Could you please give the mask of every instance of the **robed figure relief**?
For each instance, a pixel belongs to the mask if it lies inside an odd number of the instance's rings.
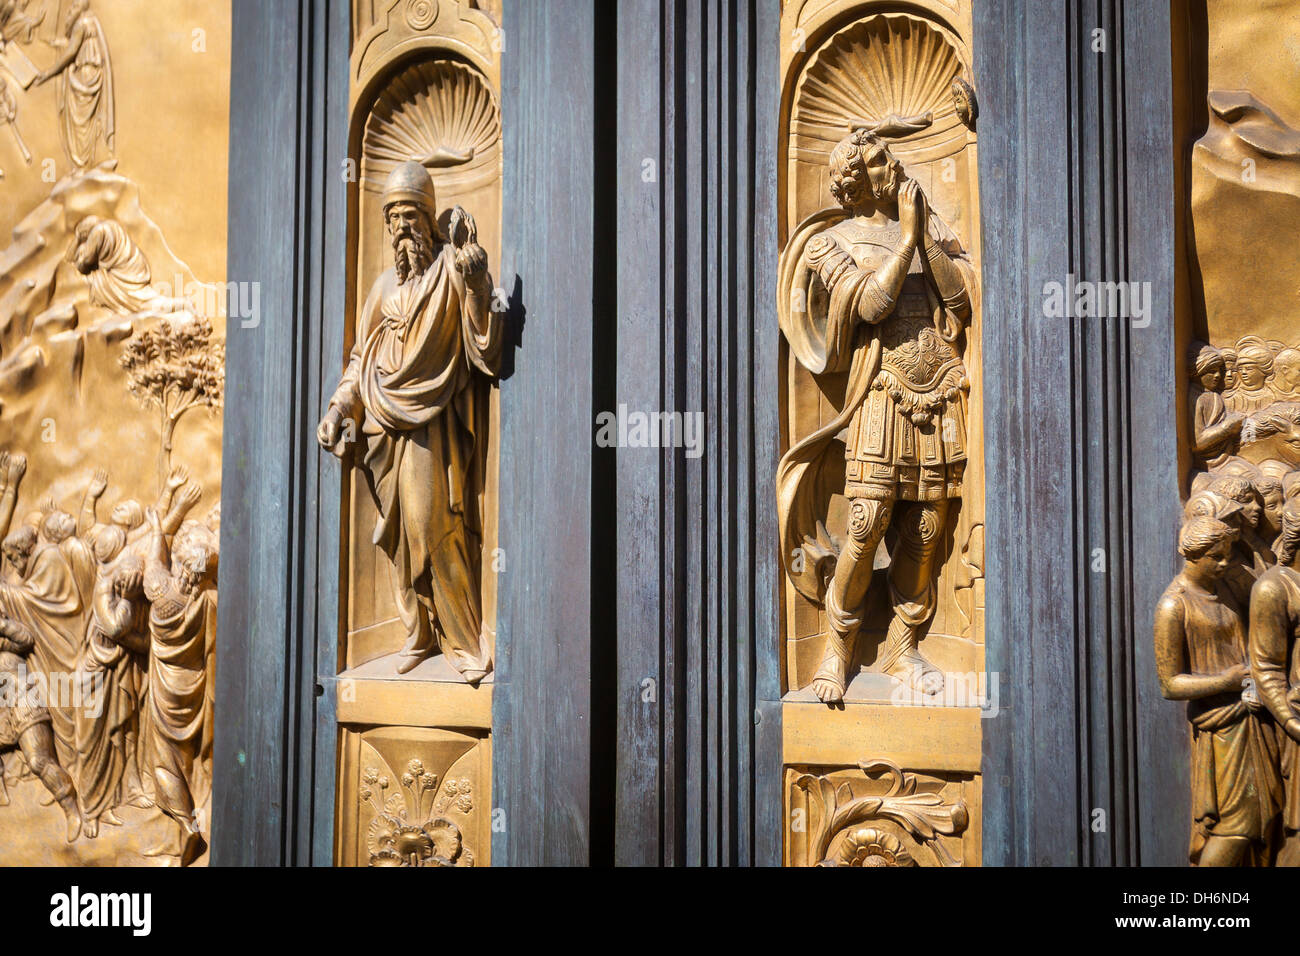
[[[1234,547],[1240,533],[1237,525],[1209,516],[1193,516],[1183,525],[1178,546],[1185,565],[1165,591],[1156,609],[1154,628],[1157,670],[1163,695],[1170,700],[1186,700],[1192,740],[1191,782],[1193,811],[1189,857],[1194,866],[1268,865],[1276,844],[1276,824],[1282,805],[1282,784],[1277,767],[1277,742],[1263,702],[1248,684],[1247,612],[1224,577],[1236,559]]]
[[[843,700],[867,606],[878,547],[892,531],[887,578],[892,615],[876,666],[917,693],[939,694],[943,676],[922,654],[917,643],[936,609],[936,555],[961,488],[967,457],[966,426],[969,383],[958,343],[971,313],[974,270],[960,242],[889,149],[888,136],[908,134],[914,128],[901,120],[855,129],[830,152],[830,192],[843,211],[817,213],[797,227],[781,262],[781,324],[793,354],[813,375],[848,372],[844,403],[834,419],[793,443],[778,469],[778,505],[786,570],[798,592],[825,609],[829,624],[825,650],[811,686],[820,700],[833,703]],[[847,527],[827,527],[827,491],[842,492],[849,503]],[[842,438],[843,483],[838,478]]]
[[[156,509],[147,510],[149,529],[141,588],[148,601],[148,733],[145,739],[145,765],[152,768],[157,806],[177,824],[180,864],[188,866],[208,848],[196,811],[195,789],[211,786],[202,763],[209,753],[211,653],[216,632],[218,541],[217,532],[203,522],[186,521],[168,543],[169,530]]]
[[[1280,750],[1278,761],[1284,795],[1282,802],[1282,841],[1277,858],[1277,865],[1300,866],[1300,658],[1296,647],[1300,628],[1300,503],[1292,500],[1283,512],[1277,563],[1261,575],[1251,594],[1249,636],[1251,673],[1256,682],[1259,697],[1275,722],[1277,742]]]
[[[478,243],[475,221],[459,206],[452,210],[448,237],[440,236],[432,179],[418,161],[398,164],[385,182],[383,208],[395,264],[378,277],[357,317],[354,345],[344,374],[317,431],[321,446],[344,455],[351,423],[359,416],[362,463],[379,513],[372,540],[393,563],[395,605],[408,635],[397,670],[406,673],[439,649],[465,681],[476,685],[492,668],[492,637],[483,626],[479,577],[481,529],[476,503],[482,479],[479,452],[487,439],[487,382],[497,373],[504,335],[501,315],[491,310],[491,286],[486,253]]]
[[[52,42],[60,51],[57,60],[37,76],[36,83],[40,84],[57,75],[60,79],[59,95],[60,129],[68,157],[77,168],[84,169],[94,162],[98,142],[102,140],[110,154],[114,148],[115,126],[113,80],[108,45],[100,20],[90,8],[89,0],[72,0],[64,21],[62,35]]]

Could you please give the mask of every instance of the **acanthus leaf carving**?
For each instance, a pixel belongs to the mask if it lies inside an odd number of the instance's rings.
[[[874,821],[891,821],[932,853],[940,866],[957,866],[961,864],[942,843],[941,837],[961,835],[969,825],[969,812],[963,799],[948,803],[938,792],[919,791],[916,775],[905,772],[893,762],[885,759],[862,760],[857,767],[868,778],[882,773],[889,779],[890,787],[886,794],[855,796],[847,781],[836,785],[827,775],[801,774],[793,780],[794,785],[817,799],[819,811],[814,829],[810,833],[809,859],[819,866],[853,865],[829,853],[833,842],[856,824]]]

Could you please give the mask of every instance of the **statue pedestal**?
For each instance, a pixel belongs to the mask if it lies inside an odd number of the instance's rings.
[[[390,654],[345,670],[334,683],[340,732],[339,802],[336,858],[341,865],[488,865],[491,845],[491,726],[493,683],[491,674],[476,688],[463,681],[441,654],[431,657],[406,674],[397,674],[399,654]]]
[[[850,683],[844,705],[832,708],[818,701],[809,688],[785,695],[782,704],[786,836],[784,864],[809,867],[830,859],[841,865],[979,865],[981,861],[981,709],[977,706],[940,706],[890,703],[895,682],[883,675],[863,672]],[[933,834],[909,811],[909,807],[935,827]]]

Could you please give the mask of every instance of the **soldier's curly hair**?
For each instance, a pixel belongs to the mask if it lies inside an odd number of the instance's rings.
[[[829,159],[830,181],[830,191],[836,202],[846,209],[851,209],[859,205],[867,191],[871,189],[863,154],[864,147],[872,147],[882,144],[880,138],[864,129],[859,129],[843,139],[833,149]]]

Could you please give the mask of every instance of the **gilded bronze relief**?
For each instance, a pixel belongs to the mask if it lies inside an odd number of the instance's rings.
[[[1299,861],[1300,804],[1295,767],[1300,740],[1293,667],[1300,521],[1300,347],[1295,334],[1295,289],[1300,270],[1293,243],[1277,241],[1279,224],[1293,218],[1300,200],[1300,96],[1276,63],[1288,56],[1269,20],[1300,16],[1300,3],[1283,2],[1269,19],[1237,0],[1212,0],[1204,5],[1204,24],[1184,27],[1192,62],[1203,56],[1204,87],[1188,91],[1183,187],[1185,324],[1191,332],[1185,362],[1188,386],[1183,437],[1191,465],[1177,545],[1183,565],[1155,608],[1155,648],[1161,691],[1168,699],[1185,700],[1190,727],[1192,811],[1189,860],[1200,866],[1295,865]]]
[[[0,824],[7,834],[0,861],[10,863],[194,863],[206,860],[210,808],[216,596],[220,519],[220,448],[227,286],[202,282],[175,250],[183,248],[219,276],[224,262],[224,163],[195,162],[184,191],[204,198],[173,207],[157,200],[176,188],[174,159],[188,149],[224,153],[227,136],[223,43],[228,43],[229,8],[196,0],[180,12],[207,27],[202,45],[178,33],[168,47],[118,2],[30,2],[0,7],[0,101],[5,231],[11,240],[0,254],[0,526],[4,564],[0,582]],[[162,118],[149,106],[154,69],[203,87],[186,116]],[[146,56],[151,65],[126,85],[116,82],[118,67]],[[178,139],[157,138],[161,125],[171,125]]]

